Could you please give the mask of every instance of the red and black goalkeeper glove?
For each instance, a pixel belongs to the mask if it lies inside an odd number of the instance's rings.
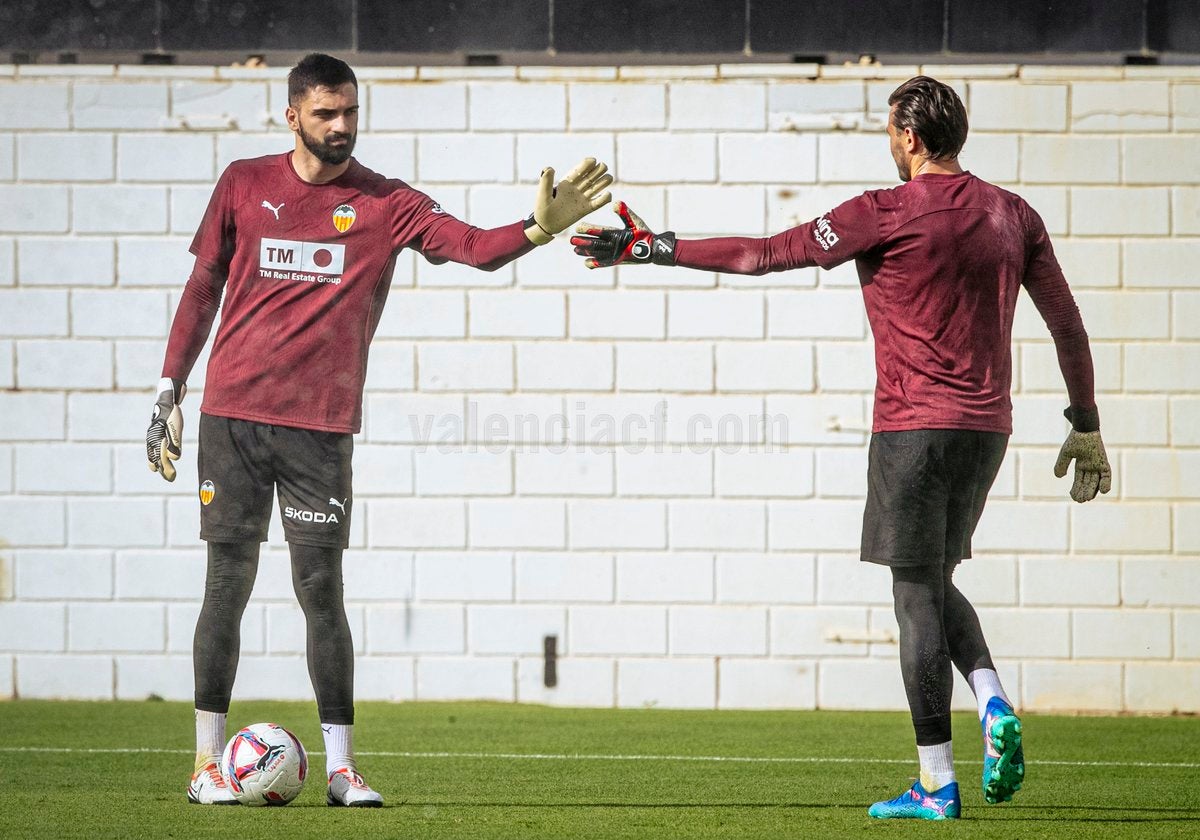
[[[625,223],[623,228],[599,226],[584,223],[577,226],[575,235],[570,241],[575,247],[575,253],[588,258],[585,263],[589,269],[614,266],[624,263],[642,264],[675,265],[675,234],[669,231],[657,235],[649,230],[644,221],[623,202],[618,202],[613,209]]]

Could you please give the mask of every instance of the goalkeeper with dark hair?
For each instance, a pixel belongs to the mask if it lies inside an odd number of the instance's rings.
[[[572,242],[590,267],[651,263],[750,275],[810,266],[831,267],[854,259],[874,337],[877,375],[860,559],[890,567],[900,638],[900,665],[918,744],[920,780],[898,798],[874,803],[869,812],[872,817],[942,819],[960,816],[961,800],[952,760],[950,703],[953,665],[964,675],[976,696],[984,737],[983,794],[988,803],[1010,800],[1025,776],[1021,724],[1001,684],[973,607],[952,581],[953,569],[971,554],[971,540],[1012,431],[1010,390],[1012,325],[1018,293],[1024,288],[1050,328],[1068,391],[1070,429],[1053,471],[1061,478],[1074,460],[1073,500],[1083,503],[1110,489],[1111,471],[1101,438],[1093,388],[1093,367],[1087,334],[1040,217],[1025,201],[964,171],[956,161],[967,136],[967,114],[954,89],[927,77],[915,77],[891,94],[887,131],[902,186],[866,192],[810,222],[768,238],[677,239],[672,233],[654,234],[623,202],[615,206],[624,228],[580,225]]]
[[[173,481],[181,452],[184,385],[209,334],[220,303],[223,311],[207,370],[198,449],[201,538],[208,543],[207,581],[194,639],[197,760],[187,797],[196,804],[234,804],[217,767],[238,659],[240,622],[255,579],[260,543],[266,539],[273,495],[277,493],[292,562],[293,585],[307,622],[307,659],[324,734],[329,805],[378,806],[383,800],[359,775],[353,752],[353,647],[342,598],[342,554],[348,543],[353,503],[351,479],[352,434],[360,430],[368,348],[387,297],[398,253],[413,248],[432,263],[457,262],[491,271],[523,255],[609,201],[607,167],[587,158],[555,187],[553,169],[543,170],[531,216],[488,231],[458,221],[428,196],[399,181],[371,172],[351,157],[357,136],[358,88],[352,68],[334,57],[311,53],[289,73],[287,121],[295,136],[294,151],[231,163],[219,179],[190,250],[197,258],[173,322],[147,440],[149,467]]]

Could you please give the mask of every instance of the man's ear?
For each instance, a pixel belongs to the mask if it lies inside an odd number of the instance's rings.
[[[299,116],[297,110],[289,104],[285,111],[285,117],[288,127],[294,130],[298,127],[299,121]]]

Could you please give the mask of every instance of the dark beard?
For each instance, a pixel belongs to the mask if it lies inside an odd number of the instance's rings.
[[[338,138],[346,138],[347,141],[344,146],[334,147],[323,141],[318,141],[313,137],[305,132],[302,126],[298,126],[298,133],[304,145],[317,159],[326,164],[337,165],[344,163],[351,157],[356,141],[356,135],[334,134],[327,135],[327,139],[331,137]]]

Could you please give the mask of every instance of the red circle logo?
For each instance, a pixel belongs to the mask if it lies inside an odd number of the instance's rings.
[[[332,261],[332,253],[327,249],[322,248],[314,252],[312,257],[313,261],[318,267],[323,268],[327,267]]]

